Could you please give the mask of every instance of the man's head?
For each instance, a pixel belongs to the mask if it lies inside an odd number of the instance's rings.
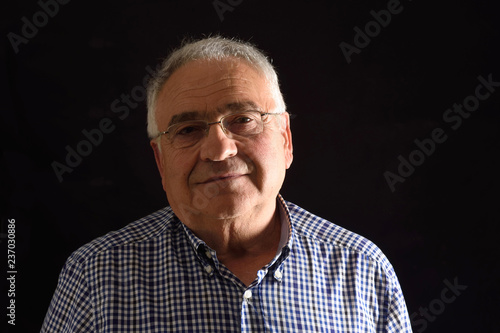
[[[279,86],[278,78],[273,66],[261,51],[249,43],[220,37],[212,37],[188,43],[175,50],[164,60],[156,74],[149,83],[147,88],[148,125],[147,130],[150,139],[156,138],[159,132],[158,124],[156,120],[156,115],[157,99],[160,91],[164,84],[177,69],[192,61],[199,60],[222,60],[230,58],[240,59],[247,62],[255,70],[265,77],[271,88],[275,100],[277,104],[277,108],[285,112],[286,108]]]
[[[283,183],[285,172],[292,162],[292,146],[289,121],[274,69],[265,56],[253,46],[241,42],[215,37],[187,44],[172,53],[164,62],[156,77],[152,80],[148,88],[148,132],[169,203],[182,221],[189,220],[193,215],[216,219],[230,219],[245,215],[252,215],[252,211],[274,207],[276,197]],[[245,112],[239,116],[227,116],[241,112]],[[207,127],[203,121],[213,124]],[[224,116],[222,123],[216,123]]]

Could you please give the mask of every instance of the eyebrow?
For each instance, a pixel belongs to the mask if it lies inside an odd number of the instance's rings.
[[[229,103],[225,105],[221,108],[217,108],[217,113],[222,114],[226,112],[236,112],[248,110],[254,110],[261,111],[259,106],[255,103],[251,101],[247,101],[243,102],[237,102]],[[168,125],[169,126],[186,121],[195,120],[199,120],[204,113],[197,111],[187,111],[179,113],[173,116],[172,117]]]
[[[198,119],[200,118],[200,112],[196,111],[187,111],[189,112],[184,112],[174,115],[171,119],[168,125],[169,126],[186,121]]]
[[[243,102],[239,102],[229,103],[224,106],[222,110],[217,110],[221,113],[224,113],[220,111],[228,111],[235,112],[247,110],[259,110],[260,112],[260,107],[255,103],[252,101],[245,101]]]

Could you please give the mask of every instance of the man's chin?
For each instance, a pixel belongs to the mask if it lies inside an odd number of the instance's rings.
[[[219,193],[211,198],[205,197],[195,197],[192,203],[192,212],[197,215],[202,215],[209,218],[218,219],[228,219],[243,215],[250,207],[250,203],[251,201],[247,192],[246,194],[224,191],[226,193]]]

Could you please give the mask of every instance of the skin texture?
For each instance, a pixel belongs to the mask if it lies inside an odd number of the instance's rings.
[[[292,163],[293,153],[288,113],[276,116],[266,116],[263,133],[250,137],[228,137],[219,125],[212,125],[206,137],[190,148],[174,149],[165,135],[151,141],[164,189],[171,207],[184,224],[216,251],[219,261],[231,270],[246,286],[255,279],[257,271],[275,256],[280,236],[280,224],[276,209],[276,198],[284,180],[286,171]],[[266,112],[277,112],[271,91],[266,79],[244,61],[237,59],[228,59],[221,61],[195,60],[180,68],[167,80],[159,94],[156,111],[156,117],[160,131],[164,131],[174,120],[184,117],[216,121],[223,115],[238,111],[251,109]]]

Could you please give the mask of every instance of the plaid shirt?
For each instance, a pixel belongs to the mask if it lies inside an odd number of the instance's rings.
[[[402,292],[393,268],[379,248],[365,238],[318,217],[279,197],[282,214],[282,221],[286,221],[283,246],[272,261],[260,270],[255,281],[248,288],[218,260],[215,252],[196,236],[175,216],[170,207],[162,209],[119,230],[97,239],[84,246],[71,255],[61,273],[57,287],[42,328],[42,332],[277,332],[411,332],[411,326]]]

